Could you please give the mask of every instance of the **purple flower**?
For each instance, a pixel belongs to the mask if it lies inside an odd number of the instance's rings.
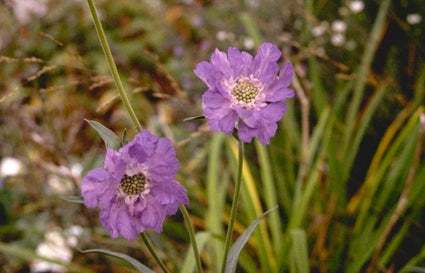
[[[274,44],[264,43],[259,47],[257,55],[253,58],[250,54],[232,47],[229,48],[227,54],[217,49],[211,56],[211,62],[201,62],[196,66],[195,73],[209,87],[202,97],[204,114],[210,127],[214,131],[221,131],[230,135],[237,126],[239,139],[244,142],[251,142],[253,137],[257,137],[262,145],[267,145],[277,129],[277,122],[282,118],[286,111],[285,100],[294,96],[294,90],[287,88],[291,81],[294,69],[290,63],[285,63],[280,70],[277,62],[281,56],[281,52]]]
[[[162,232],[162,224],[166,216],[175,214],[180,204],[189,204],[185,188],[174,179],[179,164],[170,140],[163,138],[158,138],[145,130],[135,136],[134,140],[116,151],[108,148],[103,168],[97,168],[90,171],[82,180],[81,189],[86,207],[101,207],[100,220],[103,226],[110,232],[112,237],[116,238],[119,234],[130,241],[134,240],[138,234],[149,228],[158,232]]]

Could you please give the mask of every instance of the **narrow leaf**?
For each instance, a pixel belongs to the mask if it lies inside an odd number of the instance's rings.
[[[189,248],[187,254],[180,272],[185,273],[190,273],[194,271],[195,269],[195,257],[193,252],[193,248]],[[198,249],[200,253],[201,253],[210,235],[210,233],[208,232],[200,232],[195,235],[195,238],[199,249]]]
[[[89,120],[85,119],[97,132],[101,137],[104,141],[106,146],[115,150],[117,150],[122,146],[119,137],[112,131],[111,130],[100,123],[92,120]]]
[[[138,272],[147,273],[155,273],[155,272],[135,259],[125,254],[117,252],[101,249],[92,249],[88,250],[81,251],[84,253],[91,253],[93,252],[102,253],[119,258],[124,260],[128,262],[132,265],[140,271]]]
[[[205,119],[205,116],[201,115],[198,116],[188,117],[183,120],[185,122],[196,120],[203,119]]]
[[[309,267],[308,254],[307,245],[307,241],[305,231],[301,229],[294,229],[290,231],[290,235],[292,240],[292,258],[295,266],[298,272],[306,273],[310,272]]]
[[[123,146],[127,144],[128,142],[127,130],[125,127],[123,131],[122,144]]]
[[[244,246],[248,240],[255,228],[264,217],[269,213],[277,209],[277,205],[276,207],[270,209],[264,213],[253,222],[241,236],[237,239],[235,243],[230,250],[229,255],[226,262],[226,269],[225,273],[234,273],[236,269],[237,262],[241,251]]]
[[[60,198],[66,201],[73,203],[77,203],[81,204],[84,203],[83,197],[81,196],[61,196],[58,198]]]
[[[412,266],[408,267],[407,268],[408,272],[412,272],[425,273],[425,268],[421,267],[417,267]]]

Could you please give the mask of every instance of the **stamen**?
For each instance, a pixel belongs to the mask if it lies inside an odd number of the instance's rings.
[[[233,89],[231,93],[239,102],[243,102],[248,103],[252,102],[257,96],[259,92],[257,86],[256,86],[252,83],[248,81],[242,80],[238,80],[235,87]]]
[[[120,183],[120,188],[124,194],[129,195],[138,195],[144,191],[146,182],[146,177],[142,174],[140,173],[132,176],[129,176],[125,174]]]

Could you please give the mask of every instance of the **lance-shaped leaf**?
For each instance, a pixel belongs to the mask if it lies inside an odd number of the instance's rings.
[[[406,272],[410,272],[415,273],[413,272],[421,273],[425,273],[425,267],[423,267],[409,266],[405,269],[409,271]]]
[[[203,115],[197,115],[199,116],[188,117],[183,120],[185,122],[192,121],[196,120],[205,119],[205,116]]]
[[[118,136],[111,130],[100,123],[96,121],[90,120],[85,119],[97,132],[101,137],[104,141],[106,146],[115,150],[118,150],[122,145],[120,140]]]
[[[144,273],[155,273],[155,272],[135,259],[125,254],[118,252],[111,251],[102,249],[91,249],[82,251],[84,253],[89,253],[93,252],[102,253],[119,258],[124,260],[128,262],[141,272]]]
[[[58,198],[60,198],[66,201],[73,203],[78,203],[83,204],[84,202],[84,200],[82,196],[61,196]]]
[[[270,209],[264,213],[253,222],[247,229],[236,241],[230,250],[229,255],[226,262],[226,268],[225,273],[234,273],[236,269],[237,262],[241,251],[244,246],[248,240],[255,228],[264,217],[269,213],[277,209],[277,205],[276,207]]]
[[[190,273],[194,271],[195,269],[195,265],[196,263],[193,248],[189,248],[187,254],[180,272],[185,273]],[[210,236],[211,235],[207,232],[200,232],[194,236],[197,243],[199,252],[201,252]]]

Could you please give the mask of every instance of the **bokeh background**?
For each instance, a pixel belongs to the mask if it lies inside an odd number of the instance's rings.
[[[423,150],[415,158],[415,149],[422,141],[420,117],[423,113],[425,73],[425,6],[422,0],[392,0],[386,10],[382,5],[385,1],[363,0],[286,0],[207,1],[123,0],[117,1],[97,0],[96,4],[118,68],[142,124],[157,135],[172,138],[181,166],[177,178],[188,189],[192,219],[198,231],[212,231],[216,245],[223,241],[220,235],[228,217],[232,185],[232,143],[222,136],[214,137],[203,120],[183,122],[185,118],[202,114],[201,97],[206,88],[193,72],[197,62],[208,60],[215,47],[224,50],[231,46],[253,53],[262,41],[272,42],[282,49],[282,61],[291,61],[296,68],[297,96],[289,104],[289,110],[267,152],[271,162],[258,159],[260,148],[247,144],[247,158],[261,206],[266,210],[270,197],[262,192],[263,164],[269,162],[279,211],[264,229],[273,238],[285,238],[289,232],[299,177],[307,186],[310,175],[316,177],[316,189],[303,220],[296,227],[304,230],[308,267],[311,272],[364,272],[374,263],[372,272],[397,272],[409,264],[425,271],[425,228],[424,191],[425,171]],[[105,150],[103,141],[83,119],[98,120],[122,137],[124,130],[130,139],[137,133],[119,99],[96,34],[86,2],[81,0],[1,0],[0,9],[0,272],[135,272],[127,263],[99,254],[82,254],[81,249],[104,248],[127,253],[155,269],[156,265],[140,242],[127,242],[121,239],[112,240],[98,222],[98,211],[72,201],[78,200],[80,180],[91,168],[102,166]],[[166,220],[163,234],[148,233],[172,270],[178,272],[189,245],[180,214]],[[273,261],[256,253],[262,251],[256,239],[269,236],[261,233],[247,245],[238,272],[304,272],[302,268],[278,262],[290,256],[280,255],[272,241]],[[378,263],[373,262],[379,240],[371,234],[383,234],[412,170],[414,175],[408,203],[387,237]],[[374,181],[369,174],[385,163],[387,173],[396,167],[400,171],[388,177],[383,174],[367,208],[356,209],[367,191],[366,181]],[[346,134],[356,135],[361,130],[360,139],[353,138],[355,149],[348,161],[338,145]],[[217,246],[210,242],[202,255],[206,272],[213,272]],[[345,133],[347,113],[356,93],[360,95],[359,107],[354,112],[352,131]],[[393,146],[398,148],[388,158],[388,163],[374,159],[381,144],[385,153]],[[220,204],[212,203],[210,183],[217,179]],[[240,234],[249,224],[241,217],[235,231]],[[222,225],[213,233],[211,227],[215,225],[210,213],[215,213]],[[376,219],[356,224],[359,216]],[[250,210],[248,202],[242,199],[242,210]],[[221,151],[216,159],[210,157],[215,148]],[[217,173],[211,175],[213,162],[218,164]],[[393,138],[387,136],[388,128],[393,128]],[[379,197],[382,202],[375,207],[374,200]],[[359,265],[353,266],[353,260],[363,260]],[[382,22],[378,22],[379,13],[383,13]],[[309,148],[311,160],[304,153]],[[306,135],[311,144],[303,141]],[[366,257],[356,256],[367,252]],[[47,257],[53,264],[39,256]]]

